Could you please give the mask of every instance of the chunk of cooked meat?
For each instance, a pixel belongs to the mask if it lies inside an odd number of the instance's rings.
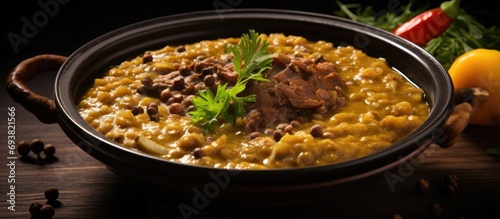
[[[299,117],[304,118],[310,117],[313,113],[324,113],[336,108],[345,104],[345,98],[343,95],[342,88],[345,84],[335,69],[334,63],[324,61],[320,56],[314,60],[306,58],[298,59],[280,54],[273,59],[273,66],[267,75],[270,80],[269,82],[252,82],[244,93],[253,94],[257,95],[257,101],[246,108],[248,112],[244,119],[246,132],[250,132],[259,131],[280,123],[287,123]]]
[[[264,76],[270,80],[268,82],[250,81],[242,95],[256,94],[256,103],[246,103],[247,114],[243,119],[246,131],[250,133],[266,129],[281,123],[288,123],[294,120],[309,120],[314,113],[324,113],[343,105],[345,101],[342,90],[344,82],[336,71],[333,63],[325,61],[321,56],[315,59],[301,58],[280,54],[273,58],[273,66]],[[176,101],[171,98],[174,94],[186,96],[180,99],[187,99],[188,95],[194,94],[203,89],[210,89],[215,92],[217,84],[226,84],[230,87],[236,83],[238,75],[235,73],[231,62],[218,60],[213,58],[208,58],[197,62],[190,66],[181,66],[178,71],[173,71],[167,74],[158,76],[152,83],[150,91],[145,93],[160,96],[163,91],[168,89],[163,99],[168,104]],[[192,104],[187,100],[184,104],[186,109]]]

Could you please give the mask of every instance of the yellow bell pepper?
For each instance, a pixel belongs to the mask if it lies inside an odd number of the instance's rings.
[[[489,96],[486,102],[475,109],[473,109],[469,124],[489,126],[500,126],[500,51],[491,49],[484,49],[480,48],[469,51],[458,57],[451,66],[448,72],[449,72],[455,88],[479,87],[489,92]]]

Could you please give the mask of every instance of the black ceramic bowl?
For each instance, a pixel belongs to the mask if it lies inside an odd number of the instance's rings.
[[[433,141],[433,136],[438,135],[441,127],[448,117],[452,105],[453,87],[447,72],[432,56],[416,45],[385,31],[337,17],[304,12],[266,9],[243,9],[223,11],[203,11],[158,18],[130,25],[108,33],[89,42],[64,60],[58,72],[55,84],[55,99],[49,101],[46,111],[52,114],[65,132],[78,146],[103,163],[118,175],[131,179],[143,187],[181,198],[192,204],[207,200],[212,203],[249,204],[265,205],[274,203],[286,204],[321,200],[325,198],[337,197],[338,188],[355,185],[368,179],[376,178],[383,180],[384,172],[396,169],[424,151]],[[94,79],[100,76],[111,66],[149,50],[159,49],[169,44],[180,44],[196,42],[201,40],[234,37],[238,37],[252,29],[260,33],[280,33],[304,36],[310,40],[323,40],[333,42],[335,46],[351,45],[362,50],[372,57],[384,57],[391,66],[405,74],[408,78],[425,91],[425,96],[431,107],[430,115],[424,123],[407,137],[385,149],[365,157],[350,161],[331,165],[304,168],[261,170],[227,170],[175,163],[123,147],[94,130],[79,114],[75,107],[83,94],[91,85]],[[39,114],[39,110],[33,110],[33,114]]]

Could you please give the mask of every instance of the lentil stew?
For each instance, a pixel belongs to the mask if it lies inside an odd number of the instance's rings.
[[[271,52],[280,52],[273,58],[273,67],[266,74],[270,82],[255,82],[250,84],[244,92],[257,94],[257,101],[244,107],[247,114],[235,124],[221,122],[221,126],[210,132],[191,122],[189,113],[194,107],[191,101],[201,90],[214,89],[217,84],[233,84],[235,75],[230,63],[231,55],[224,52],[227,44],[238,44],[239,38],[207,40],[185,45],[167,46],[158,50],[150,51],[112,67],[102,78],[95,79],[94,84],[82,98],[77,107],[80,114],[91,126],[104,135],[126,147],[141,151],[169,160],[182,163],[232,169],[261,169],[301,167],[323,165],[347,161],[368,155],[385,148],[405,137],[425,121],[429,113],[429,107],[423,97],[425,93],[401,74],[390,67],[383,58],[370,57],[362,51],[351,46],[337,47],[326,41],[311,41],[299,36],[272,33],[259,35],[263,40],[267,40]]]

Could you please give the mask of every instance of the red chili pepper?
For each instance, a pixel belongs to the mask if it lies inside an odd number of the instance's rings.
[[[458,16],[460,9],[459,5],[461,0],[452,0],[445,2],[441,3],[440,7],[434,8],[421,13],[393,30],[392,33],[402,37],[420,46],[425,46],[427,42],[436,37],[440,35],[447,30],[457,16]]]

